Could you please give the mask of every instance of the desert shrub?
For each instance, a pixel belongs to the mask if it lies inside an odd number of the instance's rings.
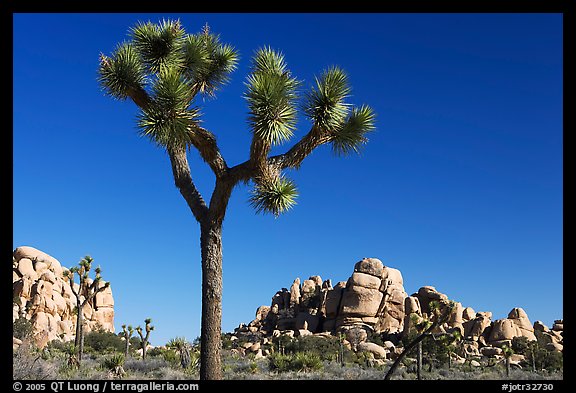
[[[538,341],[530,341],[525,337],[514,337],[511,346],[515,353],[517,353],[525,355],[526,359],[523,363],[526,367],[530,367],[534,361],[536,369],[552,372],[558,371],[563,369],[563,357],[562,353],[547,350],[545,347],[546,343],[541,334],[536,334]]]
[[[169,368],[170,364],[165,360],[161,358],[148,358],[144,360],[130,358],[125,360],[124,367],[125,371],[134,373],[143,374],[149,374],[153,372],[157,371],[163,368]]]
[[[260,368],[257,362],[253,360],[246,362],[241,362],[235,365],[234,369],[232,370],[236,373],[241,374],[254,374],[258,373],[259,370],[260,372]],[[227,371],[224,368],[223,371]]]
[[[191,379],[190,375],[180,368],[162,367],[158,369],[151,372],[146,377],[150,379],[165,380],[180,380]]]
[[[527,337],[522,336],[520,337],[513,337],[511,345],[512,351],[513,349],[514,353],[521,354],[525,354],[531,351],[529,351],[530,347],[530,342]]]
[[[296,370],[300,371],[304,371],[308,372],[321,370],[324,365],[322,362],[322,358],[318,354],[310,352],[299,352],[294,355],[293,365]]]
[[[305,336],[303,337],[299,337],[286,342],[284,345],[285,354],[296,354],[302,352],[314,354],[321,358],[321,360],[337,360],[340,349],[340,343],[338,338],[332,337]],[[343,346],[344,358],[349,360],[353,359],[351,355],[352,351]]]
[[[13,336],[21,340],[23,340],[27,337],[31,335],[32,331],[32,326],[31,322],[27,319],[23,317],[19,317],[21,318],[16,319],[13,324]]]
[[[163,349],[161,352],[162,357],[170,366],[175,367],[179,366],[180,362],[180,360],[177,352],[173,349]]]
[[[42,354],[45,359],[63,359],[67,361],[69,357],[73,356],[75,352],[74,349],[74,343],[71,341],[65,342],[58,340],[51,340],[46,346],[43,350]]]
[[[232,334],[230,333],[226,333],[222,334],[222,349],[230,349],[235,348],[235,346],[234,341],[231,340]]]
[[[372,342],[378,345],[383,346],[384,346],[384,343],[383,334],[370,331],[369,333],[368,331],[368,336],[367,341]]]
[[[147,351],[147,358],[161,357],[163,352],[163,348],[159,347],[155,347],[150,349]]]
[[[35,352],[31,344],[26,338],[16,351],[13,352],[13,379],[24,380],[38,380],[55,379],[57,375],[57,368],[53,363],[43,360],[40,355]]]
[[[273,371],[281,372],[285,372],[290,370],[290,366],[292,355],[286,355],[279,353],[273,353],[268,357],[269,363],[269,369]]]
[[[323,367],[323,363],[321,357],[315,353],[307,352],[296,352],[298,353],[284,355],[275,353],[269,356],[269,370],[278,372],[297,371],[309,372],[321,370]]]
[[[98,353],[113,352],[124,352],[125,345],[123,340],[118,336],[113,333],[101,330],[97,330],[86,333],[84,337],[84,346],[88,353],[91,350]]]
[[[538,348],[534,353],[536,365],[537,368],[549,371],[558,371],[563,370],[563,354],[559,352],[549,351],[544,348]]]

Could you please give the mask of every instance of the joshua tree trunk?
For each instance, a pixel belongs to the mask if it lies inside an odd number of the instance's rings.
[[[417,347],[417,379],[419,380],[423,379],[421,378],[422,364],[422,341],[419,341]]]
[[[78,364],[80,365],[82,359],[83,345],[83,313],[82,309],[83,309],[81,302],[77,301],[77,319],[76,328],[75,343],[75,347],[77,354],[76,353]]]
[[[222,229],[221,224],[202,224],[201,229],[202,280],[202,312],[201,335],[201,353],[200,380],[221,380],[221,361],[220,357],[221,347],[222,292]]]

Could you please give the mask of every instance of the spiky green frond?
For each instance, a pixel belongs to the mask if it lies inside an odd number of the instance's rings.
[[[151,323],[152,319],[150,318],[146,318],[144,322],[146,323],[144,324],[148,324],[147,325]]]
[[[268,180],[256,185],[253,191],[250,199],[250,203],[255,209],[257,213],[272,213],[276,217],[293,207],[296,203],[296,199],[298,195],[297,189],[294,183],[285,177],[280,177],[275,180]]]
[[[181,350],[189,345],[187,341],[184,337],[176,337],[171,339],[170,339],[168,343],[166,345],[167,348],[173,348],[177,350]]]
[[[297,98],[295,91],[298,84],[296,80],[286,75],[282,75],[262,73],[257,73],[249,76],[246,84],[248,89],[245,95],[249,106],[249,123],[254,134],[259,138],[273,145],[279,144],[291,138],[296,124],[297,116],[297,112],[295,102]]]
[[[164,147],[175,146],[189,146],[191,135],[190,127],[197,123],[200,115],[198,109],[189,107],[189,103],[192,98],[190,82],[182,76],[177,68],[171,67],[166,67],[159,72],[152,88],[153,103],[147,110],[142,110],[138,118],[138,126],[142,136],[146,136],[159,145]]]
[[[304,112],[314,123],[318,127],[323,130],[332,130],[340,127],[347,117],[349,110],[349,105],[345,101],[351,91],[346,73],[341,69],[337,67],[332,67],[323,72],[319,78],[316,78],[316,84],[307,95],[304,107]]]
[[[288,72],[287,67],[284,56],[280,51],[276,51],[269,47],[264,47],[258,50],[257,50],[252,60],[252,73],[261,73],[281,75]]]
[[[144,23],[140,22],[134,27],[130,31],[136,49],[140,56],[142,61],[150,72],[154,73],[159,71],[166,66],[177,66],[181,65],[184,59],[183,54],[181,50],[185,33],[181,25],[179,20],[163,20],[160,24],[155,24],[148,22]]]
[[[183,67],[185,75],[192,81],[196,81],[202,79],[203,75],[206,75],[208,71],[210,60],[210,56],[206,47],[204,40],[200,34],[190,34],[185,37],[182,47],[183,56],[184,58]]]
[[[186,109],[192,99],[190,81],[182,75],[179,69],[175,67],[166,67],[159,72],[152,89],[155,105],[164,108]]]
[[[138,125],[141,135],[148,137],[159,146],[163,147],[188,146],[191,142],[191,131],[190,127],[198,123],[199,112],[196,108],[188,109],[175,109],[171,110],[157,107],[153,107],[140,113],[138,117]]]
[[[127,98],[129,90],[141,88],[145,81],[145,70],[137,52],[132,44],[124,42],[118,45],[110,58],[101,53],[98,74],[98,81],[106,93],[115,98],[123,100]]]
[[[296,104],[297,96],[297,89],[300,84],[298,80],[292,76],[285,63],[283,55],[268,48],[262,48],[254,55],[252,66],[252,73],[248,76],[246,84],[248,90],[245,94],[249,107],[249,123],[255,136],[272,145],[279,144],[291,138],[296,124],[297,116]]]
[[[353,152],[359,153],[361,146],[368,142],[367,133],[373,131],[375,127],[375,112],[368,106],[364,105],[360,107],[352,109],[345,123],[338,129],[334,133],[332,144],[333,151],[338,155],[347,155]]]
[[[229,82],[229,75],[236,69],[239,58],[238,53],[235,48],[228,44],[221,43],[219,36],[205,32],[198,35],[196,42],[203,46],[206,57],[204,64],[194,71],[195,76],[194,81],[198,91],[209,96],[213,96],[216,90],[225,84]],[[203,52],[198,52],[199,56]]]

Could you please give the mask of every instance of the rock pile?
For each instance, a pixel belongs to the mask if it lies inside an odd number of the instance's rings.
[[[330,280],[322,281],[321,276],[312,276],[302,282],[296,277],[289,290],[284,287],[274,295],[270,306],[262,306],[258,308],[255,319],[245,328],[249,331],[270,333],[274,330],[284,331],[291,330],[303,335],[305,330],[313,333],[328,332],[332,333],[347,328],[362,326],[370,330],[378,332],[396,333],[401,331],[404,317],[404,299],[407,295],[404,291],[402,276],[398,270],[383,266],[382,262],[375,258],[364,258],[355,265],[353,275],[345,282],[340,282],[333,286]]]
[[[263,339],[285,335],[291,337],[312,335],[323,336],[345,333],[347,345],[354,350],[373,353],[375,359],[390,359],[399,353],[394,345],[421,320],[431,317],[431,303],[445,301],[449,298],[432,286],[424,286],[410,296],[404,291],[402,275],[399,270],[386,266],[377,258],[365,258],[355,264],[353,273],[347,281],[342,281],[333,286],[330,279],[324,281],[318,276],[312,276],[302,282],[297,277],[289,288],[283,288],[274,295],[270,306],[263,305],[257,309],[255,318],[247,325],[241,324],[235,331],[235,336],[250,335],[252,344],[261,343]],[[502,348],[505,344],[510,347],[513,337],[525,337],[529,340],[545,340],[547,350],[563,352],[563,320],[557,320],[551,330],[538,320],[533,326],[523,308],[513,308],[506,318],[492,321],[492,312],[476,312],[470,307],[464,307],[460,302],[456,304],[447,322],[437,327],[432,333],[438,334],[459,331],[462,338],[459,347],[459,359],[477,356],[502,357]],[[388,339],[383,347],[367,341],[367,332],[377,333]],[[251,346],[242,350],[262,354]]]
[[[59,261],[51,256],[32,247],[23,246],[15,249],[13,253],[13,322],[20,318],[25,318],[32,323],[33,332],[37,346],[42,347],[52,340],[57,339],[67,341],[73,339],[75,333],[76,315],[75,317],[76,300],[69,283],[63,276],[63,269]],[[110,287],[97,294],[92,304],[87,304],[84,308],[85,331],[89,331],[98,327],[114,332],[114,301]],[[77,282],[74,289],[78,289]]]

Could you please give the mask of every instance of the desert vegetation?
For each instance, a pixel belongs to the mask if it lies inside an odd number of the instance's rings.
[[[42,380],[49,379],[75,379],[90,380],[113,379],[149,379],[166,380],[199,379],[200,339],[189,341],[182,337],[174,338],[164,345],[148,347],[146,358],[142,358],[142,343],[139,337],[131,337],[128,356],[125,355],[126,345],[124,331],[116,334],[102,330],[87,332],[84,337],[84,356],[81,364],[75,361],[74,343],[55,340],[42,349],[35,348],[30,331],[19,321],[16,327],[23,343],[13,352],[13,378]],[[246,337],[236,338],[232,333],[222,334],[222,375],[225,380],[275,379],[288,380],[292,379],[315,380],[384,379],[393,364],[393,360],[377,361],[371,353],[353,350],[342,344],[344,340],[337,336],[312,336],[294,337],[281,336],[270,340],[262,346],[270,355],[261,358],[242,349],[255,344]],[[547,350],[537,341],[531,342],[521,338],[515,340],[510,350],[514,353],[525,354],[525,360],[517,364],[513,363],[507,372],[506,358],[498,360],[484,357],[474,357],[461,362],[449,361],[457,347],[452,341],[427,337],[421,340],[423,364],[419,377],[424,380],[451,379],[475,379],[479,380],[502,379],[531,380],[563,379],[563,359],[560,353]],[[391,379],[402,380],[418,379],[416,345],[400,361]],[[407,349],[411,338],[397,343],[400,348]],[[381,342],[388,338],[374,335],[369,339]]]

